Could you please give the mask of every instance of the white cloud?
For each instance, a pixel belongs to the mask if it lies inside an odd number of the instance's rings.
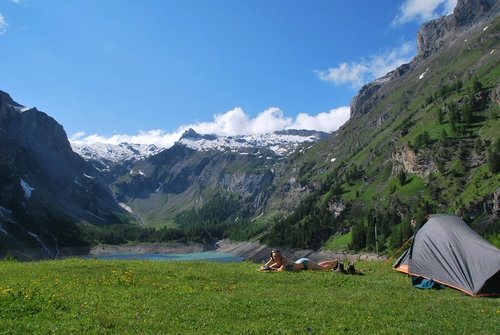
[[[160,147],[169,147],[173,145],[173,143],[179,139],[183,131],[179,131],[169,134],[157,129],[158,130],[140,131],[137,135],[117,134],[110,137],[107,137],[96,134],[85,136],[85,132],[78,132],[70,137],[70,141],[83,144],[100,143],[114,144],[116,145],[125,142],[137,144],[154,144]]]
[[[351,88],[358,89],[363,85],[377,78],[381,77],[405,63],[408,63],[415,54],[415,44],[406,42],[400,46],[387,52],[371,56],[367,59],[356,62],[344,62],[335,67],[324,70],[320,70],[314,71],[320,80],[331,82],[340,85],[346,84],[351,86]],[[399,9],[399,13],[394,19],[392,23],[393,27],[407,23],[415,20],[420,22],[428,20],[444,15],[450,14],[456,6],[457,0],[405,0]]]
[[[72,135],[71,138],[77,140],[83,138],[85,135],[86,134],[85,131],[81,131],[79,132],[78,132]]]
[[[433,19],[437,17],[450,14],[456,6],[457,0],[406,0],[400,7],[398,15],[394,19],[392,23],[393,26],[401,25],[412,21],[416,21],[420,23],[426,21]]]
[[[283,111],[276,107],[272,107],[259,114],[255,119],[251,120],[250,127],[250,133],[256,134],[260,134],[269,133],[278,130],[280,130],[291,127],[292,119],[284,115]]]
[[[383,76],[403,64],[410,62],[412,57],[415,55],[415,43],[405,42],[397,48],[383,54],[377,55],[372,57],[370,63],[370,68],[373,75],[373,79]]]
[[[293,125],[288,128],[295,129],[305,129],[322,131],[327,132],[332,132],[336,130],[348,120],[350,115],[350,107],[345,106],[339,108],[333,109],[328,112],[321,113],[313,116],[304,113],[300,113],[297,117]]]
[[[317,76],[322,80],[332,82],[336,84],[343,84],[347,83],[354,87],[358,87],[362,85],[365,81],[365,77],[370,73],[370,69],[369,64],[357,63],[341,63],[338,67],[329,69],[325,71],[316,71]]]
[[[200,134],[214,134],[222,136],[228,136],[252,134],[263,134],[286,129],[301,129],[318,130],[327,132],[331,132],[336,130],[349,119],[350,107],[341,107],[328,112],[311,115],[300,113],[295,119],[285,116],[282,110],[276,107],[272,107],[264,111],[253,118],[249,117],[241,108],[236,108],[225,113],[214,115],[213,121],[209,122],[200,122],[181,126],[176,131],[169,133],[159,129],[146,131],[140,131],[135,135],[117,134],[110,137],[101,136],[96,134],[86,136],[85,132],[79,132],[72,135],[70,139],[72,142],[88,144],[95,143],[101,143],[118,144],[124,142],[143,144],[154,144],[160,147],[170,147],[180,138],[183,132],[190,128],[192,128]]]
[[[192,128],[200,133],[207,134],[215,134],[227,136],[239,134],[243,134],[248,133],[250,119],[241,108],[236,108],[223,114],[218,114],[214,115],[214,120],[211,122],[204,122],[188,125],[182,126],[180,127],[185,129]]]
[[[6,32],[8,24],[4,17],[0,12],[0,35],[4,34]]]
[[[369,59],[358,62],[342,63],[336,67],[327,70],[315,71],[318,78],[324,81],[332,82],[338,85],[347,84],[356,89],[361,87],[364,84],[377,78],[381,77],[403,64],[409,62],[415,53],[415,45],[407,42],[394,49],[384,53],[376,55],[372,55]]]

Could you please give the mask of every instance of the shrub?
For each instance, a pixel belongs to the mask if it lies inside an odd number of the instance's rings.
[[[450,171],[451,174],[456,177],[460,177],[464,175],[465,173],[465,168],[463,165],[462,161],[458,159],[456,159],[451,162]]]
[[[401,170],[398,175],[398,178],[401,186],[404,186],[407,180],[407,175],[405,171],[403,170]]]
[[[493,145],[488,149],[487,157],[487,161],[491,171],[494,173],[496,173],[500,172],[500,139],[497,139]]]

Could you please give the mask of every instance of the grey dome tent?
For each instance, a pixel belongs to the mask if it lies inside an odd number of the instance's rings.
[[[485,240],[468,226],[465,222],[455,215],[441,214],[428,215],[426,220],[418,229],[414,235],[410,246],[396,262],[393,266],[393,269],[415,277],[422,277],[459,290],[472,296],[500,296],[500,250]]]

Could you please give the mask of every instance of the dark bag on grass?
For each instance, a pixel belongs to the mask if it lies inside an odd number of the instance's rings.
[[[422,277],[412,277],[412,283],[413,287],[423,289],[444,289],[445,287],[444,285],[437,283],[431,279],[427,279]]]

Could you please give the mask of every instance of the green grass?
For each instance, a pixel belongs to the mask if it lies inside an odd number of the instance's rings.
[[[409,280],[391,269],[389,263],[360,262],[358,266],[365,275],[351,276],[331,272],[263,273],[256,271],[257,264],[187,263],[143,261],[106,261],[69,259],[60,261],[49,261],[26,263],[0,262],[0,334],[432,334],[495,334],[500,320],[500,304],[498,299],[473,298],[451,289],[436,291],[422,291],[411,288]]]
[[[486,196],[494,193],[500,184],[500,174],[492,174],[489,169],[487,165],[483,165],[479,167],[472,170],[471,177],[471,181],[464,190],[462,194],[463,203],[468,204],[473,203],[474,201],[482,196]]]
[[[334,251],[347,250],[348,248],[349,243],[351,242],[352,236],[351,232],[341,235],[337,234],[331,237],[325,244],[325,249],[328,250]]]

